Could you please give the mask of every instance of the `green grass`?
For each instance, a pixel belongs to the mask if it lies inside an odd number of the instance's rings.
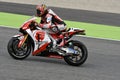
[[[30,16],[26,16],[22,15],[12,14],[0,12],[0,25],[10,26],[14,28],[19,28],[23,23],[23,22],[29,18],[30,18]]]
[[[111,39],[120,40],[120,27],[113,26],[103,25],[93,24],[89,23],[77,22],[66,21],[69,26],[74,26],[80,28],[82,28],[86,30],[87,36],[90,36],[100,38],[106,38]]]
[[[103,25],[97,24],[88,23],[80,22],[71,21],[65,20],[65,23],[66,21],[68,27],[75,27],[85,29],[86,31],[87,36],[90,36],[100,38],[106,38],[111,39],[120,40],[120,27],[114,26]],[[0,25],[9,26],[10,26],[14,28],[19,28],[23,23],[25,21],[31,17],[32,16],[20,15],[16,14],[12,14],[8,13],[0,12]],[[37,21],[39,22],[39,18]]]

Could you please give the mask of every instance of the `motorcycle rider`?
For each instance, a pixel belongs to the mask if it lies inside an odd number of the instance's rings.
[[[45,4],[40,4],[42,5],[37,5],[36,8],[37,16],[42,18],[41,19],[39,26],[44,29],[47,29],[49,31],[48,34],[49,36],[49,33],[54,33],[58,35],[61,39],[61,41],[58,46],[63,46],[64,42],[63,38],[65,37],[63,36],[62,32],[67,30],[65,29],[67,28],[65,22],[57,15],[50,9],[47,8]],[[54,48],[55,47],[57,43],[56,40],[52,39],[53,43]]]

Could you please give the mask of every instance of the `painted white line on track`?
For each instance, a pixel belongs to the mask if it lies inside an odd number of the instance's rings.
[[[111,39],[105,38],[101,38],[89,36],[81,35],[77,35],[75,36],[80,36],[86,38],[98,39],[103,40],[116,41],[120,41],[120,40]],[[10,26],[0,25],[0,27],[4,27],[14,29],[19,29],[12,26]]]
[[[5,28],[3,27],[7,28],[18,29],[18,28],[11,26],[0,25],[0,27],[2,27]]]

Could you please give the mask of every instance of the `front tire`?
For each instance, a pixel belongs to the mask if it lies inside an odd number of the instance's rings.
[[[18,37],[13,37],[9,40],[7,48],[8,49],[8,53],[11,54],[9,55],[15,59],[21,60],[27,58],[31,52],[31,48],[30,44],[26,43],[28,42],[26,41],[21,48],[18,48],[18,44],[20,40],[19,41]]]
[[[69,41],[73,44],[74,50],[78,51],[79,55],[73,55],[65,56],[64,59],[69,65],[75,66],[79,66],[83,64],[87,59],[88,55],[88,52],[86,47],[82,42],[73,40],[71,41]],[[69,43],[69,42],[68,41],[68,43]],[[67,46],[68,46],[68,45],[67,44]]]

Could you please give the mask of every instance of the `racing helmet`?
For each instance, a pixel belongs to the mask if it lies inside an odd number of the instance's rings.
[[[47,8],[45,4],[41,4],[43,5],[38,5],[36,6],[37,16],[41,17],[44,13],[45,11],[46,9],[47,11]]]

